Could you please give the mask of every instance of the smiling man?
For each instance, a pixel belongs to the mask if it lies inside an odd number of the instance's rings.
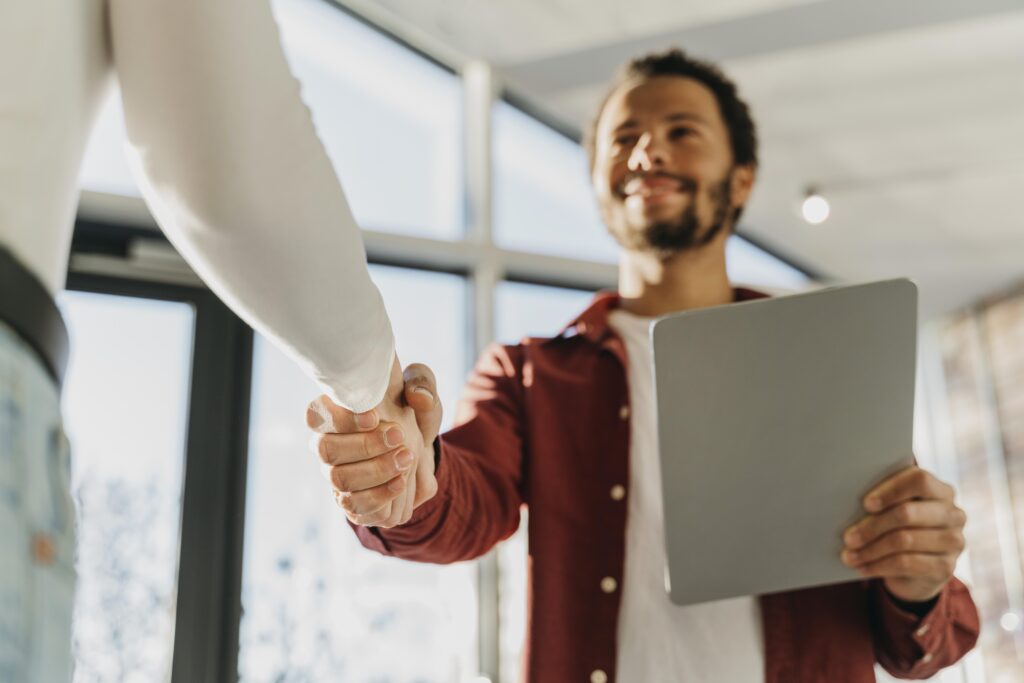
[[[365,547],[416,561],[451,562],[479,557],[517,529],[521,505],[530,507],[529,624],[524,669],[529,682],[806,682],[873,681],[876,661],[897,677],[924,678],[959,659],[977,640],[979,619],[968,592],[952,573],[963,546],[964,513],[954,505],[952,488],[917,467],[904,470],[865,495],[865,517],[846,531],[843,559],[865,576],[864,581],[686,607],[671,605],[664,587],[665,546],[648,325],[655,316],[764,296],[730,284],[726,269],[726,243],[749,197],[757,172],[755,127],[733,84],[716,68],[672,50],[628,63],[600,107],[586,138],[593,186],[605,223],[623,249],[618,293],[601,295],[557,336],[488,349],[472,374],[455,428],[439,437],[440,409],[432,375],[420,365],[394,374],[386,401],[370,414],[353,415],[322,397],[312,403],[306,419],[319,433],[317,452],[330,469],[336,497]],[[414,510],[390,503],[414,481]]]

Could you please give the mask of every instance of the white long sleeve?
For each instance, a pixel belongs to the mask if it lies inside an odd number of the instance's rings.
[[[168,238],[209,287],[248,323],[283,349],[322,385],[335,401],[355,411],[366,411],[381,402],[395,353],[391,327],[378,290],[369,278],[362,238],[284,57],[267,0],[109,0],[114,67],[119,77],[132,158],[146,201]]]

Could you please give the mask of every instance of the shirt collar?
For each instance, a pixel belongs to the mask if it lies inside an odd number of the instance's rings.
[[[595,343],[601,343],[612,333],[608,323],[609,314],[620,306],[621,299],[616,291],[601,291],[596,294],[588,307],[574,319],[565,326],[554,339],[567,338],[573,336],[581,336]],[[733,301],[736,302],[767,298],[768,294],[756,290],[743,287],[735,287]]]

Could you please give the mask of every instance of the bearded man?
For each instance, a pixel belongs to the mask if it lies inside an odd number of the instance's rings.
[[[876,661],[897,677],[924,678],[960,659],[976,642],[979,616],[966,589],[952,574],[963,547],[964,512],[955,506],[953,489],[917,466],[898,473],[864,496],[865,517],[845,531],[843,560],[865,576],[862,581],[684,607],[671,604],[664,588],[665,545],[648,326],[656,316],[765,296],[730,284],[726,268],[726,243],[750,195],[758,171],[755,126],[733,83],[715,67],[674,50],[629,62],[602,103],[586,138],[593,187],[607,228],[622,247],[618,292],[602,294],[557,336],[488,349],[471,376],[456,427],[439,437],[440,411],[432,375],[421,365],[394,372],[388,398],[373,412],[355,415],[321,398],[313,402],[306,419],[318,431],[317,452],[329,466],[337,498],[363,545],[381,553],[417,561],[446,563],[480,557],[518,528],[522,505],[529,507],[529,615],[523,674],[530,683],[676,682],[873,682]],[[414,485],[414,509],[391,502]]]

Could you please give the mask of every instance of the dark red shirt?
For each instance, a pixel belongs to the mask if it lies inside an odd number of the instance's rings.
[[[615,295],[603,294],[555,339],[529,339],[516,346],[492,346],[482,357],[468,382],[455,427],[439,438],[438,494],[415,511],[410,523],[389,530],[356,528],[362,544],[379,552],[416,561],[446,563],[477,558],[517,530],[522,504],[529,508],[528,629],[524,659],[524,679],[530,683],[615,681],[620,591],[604,592],[601,579],[611,576],[621,585],[624,563],[627,504],[621,490],[629,491],[630,428],[625,346],[607,325],[608,313],[619,303]],[[953,578],[923,619],[898,607],[876,579],[761,596],[767,683],[873,682],[875,661],[895,676],[923,679],[959,659],[975,644],[979,629],[978,615],[966,587]],[[737,301],[764,296],[752,291],[737,289]]]

